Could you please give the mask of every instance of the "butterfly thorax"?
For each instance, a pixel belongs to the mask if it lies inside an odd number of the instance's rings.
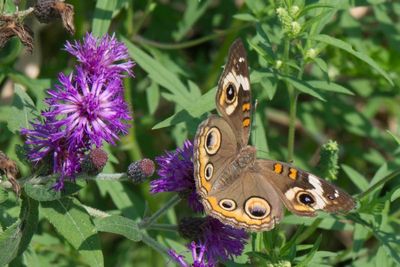
[[[218,180],[213,186],[212,190],[220,190],[231,184],[238,178],[241,173],[246,172],[250,168],[252,168],[256,159],[256,148],[252,146],[247,146],[242,148],[237,155],[232,161],[225,169]]]

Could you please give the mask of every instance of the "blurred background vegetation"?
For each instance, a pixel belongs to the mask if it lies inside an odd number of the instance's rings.
[[[194,103],[178,103],[170,89],[178,78],[192,95],[192,102],[215,87],[226,59],[227,51],[233,40],[240,37],[247,47],[250,69],[258,72],[274,66],[264,60],[257,51],[254,39],[260,32],[257,25],[262,24],[270,25],[268,32],[278,39],[280,26],[275,9],[288,1],[252,1],[192,0],[128,1],[124,0],[102,1],[71,1],[75,11],[75,33],[72,37],[64,28],[60,21],[43,25],[30,15],[24,21],[34,32],[33,53],[28,53],[17,38],[11,39],[0,51],[0,110],[13,102],[13,83],[22,84],[40,111],[45,97],[45,89],[53,87],[59,72],[70,72],[74,62],[62,48],[67,40],[81,39],[86,32],[93,31],[96,35],[115,32],[118,37],[129,43],[130,54],[137,63],[134,79],[125,79],[126,100],[130,103],[134,118],[130,132],[116,147],[110,148],[111,161],[104,172],[124,172],[131,162],[145,157],[153,158],[182,144],[185,139],[192,139],[198,124],[214,106],[213,95],[197,116],[178,113]],[[361,193],[400,167],[399,146],[400,124],[400,5],[399,1],[293,1],[301,6],[322,3],[333,6],[334,12],[326,21],[322,33],[347,42],[357,51],[372,58],[388,77],[383,76],[367,63],[335,46],[322,46],[318,55],[324,62],[310,62],[304,66],[304,80],[328,79],[348,89],[353,94],[340,94],[326,90],[318,90],[318,94],[327,101],[323,101],[303,93],[298,97],[294,159],[295,165],[317,173],[320,147],[330,139],[337,141],[340,149],[339,157],[340,169],[336,183],[353,195]],[[300,251],[309,251],[309,244],[314,244],[321,234],[322,240],[313,261],[315,266],[324,259],[326,266],[398,266],[400,249],[398,233],[400,224],[399,176],[386,183],[363,200],[357,214],[359,224],[351,227],[343,223],[330,224],[330,217],[324,217],[317,222],[288,215],[281,227],[264,235],[264,243],[255,258],[279,261],[292,257],[275,251],[291,238],[296,228],[293,224],[304,224],[310,226],[297,245],[298,257],[307,257]],[[289,101],[285,83],[278,79],[254,75],[259,80],[252,84],[253,98],[258,100],[256,123],[253,128],[252,143],[261,150],[259,156],[287,161],[288,151]],[[89,182],[79,194],[79,200],[86,205],[137,220],[157,210],[172,194],[150,195],[148,183],[133,185],[129,183]],[[85,262],[64,238],[56,232],[48,221],[42,219],[27,251],[13,262],[11,266],[84,266]],[[101,233],[101,243],[106,266],[165,266],[170,260],[141,242],[134,242],[113,234]],[[8,118],[0,113],[0,149],[13,159],[17,159],[16,145],[23,145],[24,139],[7,125]],[[17,199],[11,198],[0,205],[0,221],[3,229],[12,224],[19,211]],[[188,241],[171,232],[149,231],[149,235],[181,252]],[[175,209],[171,209],[161,222],[174,224],[191,211],[181,202]],[[18,162],[22,177],[29,174],[28,167]],[[11,1],[6,1],[6,13],[16,9]],[[20,10],[26,9],[32,2],[21,1]],[[247,262],[244,256],[236,262]],[[253,235],[253,241],[262,237]],[[379,235],[383,231],[391,235]],[[227,266],[238,266],[228,262]],[[272,247],[267,254],[264,250]]]

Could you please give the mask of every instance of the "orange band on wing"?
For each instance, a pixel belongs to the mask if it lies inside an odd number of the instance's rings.
[[[298,171],[297,170],[293,168],[289,168],[289,176],[292,180],[296,180],[298,175]]]
[[[250,124],[250,119],[249,118],[245,118],[242,123],[243,125],[243,127],[248,127]]]
[[[273,165],[274,169],[274,172],[278,174],[281,174],[283,170],[283,168],[282,164],[278,163],[277,163]]]
[[[250,111],[250,106],[251,108],[250,103],[246,103],[242,105],[242,110],[243,112],[248,111]]]

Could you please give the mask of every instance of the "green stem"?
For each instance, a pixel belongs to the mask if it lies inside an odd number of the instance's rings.
[[[178,194],[176,194],[166,202],[165,205],[155,212],[151,217],[145,218],[139,223],[139,228],[146,229],[152,225],[157,219],[163,215],[172,207],[179,203],[181,199]]]
[[[210,40],[216,39],[220,37],[228,34],[231,32],[239,31],[239,30],[249,26],[253,24],[247,23],[238,27],[237,27],[222,31],[217,32],[201,38],[184,42],[174,44],[170,43],[162,43],[151,40],[149,40],[141,36],[137,35],[135,35],[132,39],[132,41],[138,43],[152,46],[158,48],[166,50],[171,50],[182,49],[192,47],[206,42]]]
[[[385,177],[365,191],[357,196],[357,199],[362,199],[367,196],[378,188],[386,183],[397,176],[399,176],[400,174],[400,169],[397,169],[390,174]]]
[[[151,247],[159,253],[162,254],[167,254],[168,256],[168,249],[162,245],[154,239],[148,235],[147,234],[143,234],[142,237],[142,242],[143,242],[150,247]]]
[[[145,228],[148,230],[159,230],[163,231],[176,232],[178,231],[178,227],[177,225],[163,224],[155,224],[155,223]]]
[[[80,180],[84,180],[88,181],[93,180],[118,181],[129,181],[130,179],[127,175],[126,173],[116,173],[112,174],[100,173],[100,174],[93,176],[91,176],[87,174],[82,174],[78,175],[75,179]],[[32,184],[36,185],[45,184],[51,180],[55,180],[59,178],[59,174],[51,174],[53,175],[43,176],[33,176],[18,180],[18,183],[22,186],[25,184]],[[8,181],[6,180],[4,181],[0,181],[0,187],[2,187],[8,189],[12,188],[12,184]]]
[[[294,147],[295,133],[296,117],[297,105],[298,93],[293,89],[295,88],[288,88],[289,90],[289,119],[288,140],[288,162],[292,162],[294,157]]]

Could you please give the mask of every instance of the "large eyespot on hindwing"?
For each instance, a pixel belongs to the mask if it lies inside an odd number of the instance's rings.
[[[219,149],[221,145],[221,134],[218,128],[217,127],[214,127],[210,128],[206,135],[204,144],[207,154],[212,155],[216,154]]]
[[[245,203],[244,204],[244,209],[246,213],[250,218],[259,220],[262,219],[266,218],[270,213],[271,212],[271,208],[267,201],[265,199],[258,197],[252,197],[248,199],[247,199]]]
[[[232,83],[228,83],[227,87],[225,89],[225,95],[226,93],[225,101],[227,104],[231,104],[235,101],[236,97],[236,91],[235,87]]]
[[[296,198],[298,202],[304,205],[309,206],[313,205],[315,203],[315,199],[314,198],[310,193],[304,191],[300,191],[302,192],[297,193]]]
[[[210,180],[213,174],[214,168],[212,164],[213,163],[208,163],[205,168],[204,173],[205,178],[208,182]]]
[[[219,206],[225,210],[227,211],[231,211],[237,208],[237,206],[236,202],[231,199],[223,199],[219,201]]]

